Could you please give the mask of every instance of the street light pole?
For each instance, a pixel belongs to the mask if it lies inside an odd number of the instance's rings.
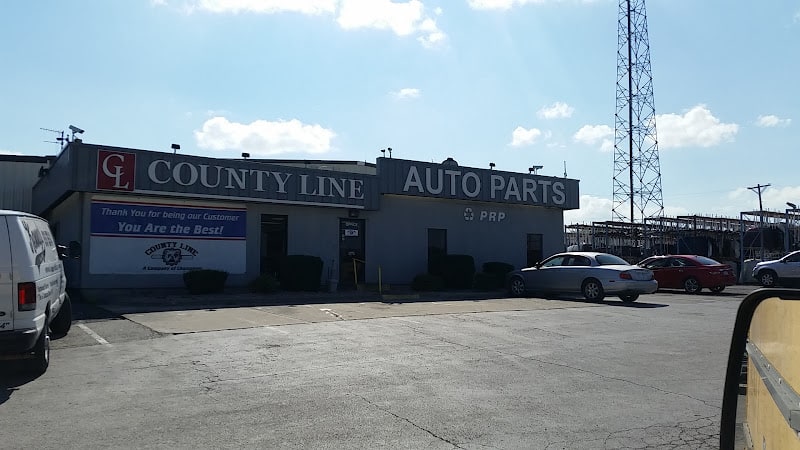
[[[757,186],[752,187],[748,187],[748,189],[753,191],[758,194],[759,202],[760,228],[759,232],[760,238],[760,259],[763,260],[764,258],[764,221],[763,217],[762,192],[762,188],[770,187],[770,184],[762,185],[758,184]]]
[[[787,254],[790,250],[790,230],[791,232],[790,223],[790,213],[795,213],[800,212],[796,204],[789,202],[785,202],[788,207],[785,211],[785,221],[784,244],[784,249]]]

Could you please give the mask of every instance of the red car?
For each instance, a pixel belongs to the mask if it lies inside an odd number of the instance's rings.
[[[653,271],[655,278],[658,282],[659,289],[664,288],[682,289],[689,293],[699,293],[703,288],[707,288],[716,293],[722,292],[726,286],[735,285],[737,280],[732,267],[707,257],[694,255],[667,255],[663,256],[655,256],[644,259],[638,265]]]

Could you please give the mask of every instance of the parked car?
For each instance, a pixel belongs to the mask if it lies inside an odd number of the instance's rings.
[[[638,265],[653,271],[660,288],[683,289],[686,293],[695,294],[706,288],[715,293],[722,292],[726,286],[735,285],[737,281],[733,268],[727,264],[723,264],[711,258],[695,255],[664,255],[650,257],[643,260]]]
[[[800,250],[791,253],[777,260],[763,261],[756,264],[752,273],[754,278],[764,287],[771,287],[783,283],[796,282],[800,281]]]
[[[69,331],[72,319],[70,299],[65,291],[66,280],[60,255],[47,222],[42,218],[23,212],[0,210],[0,357],[26,358],[33,372],[42,373],[46,371],[50,358],[50,333],[65,334]]]
[[[568,293],[580,293],[589,301],[602,301],[606,294],[617,295],[623,302],[635,302],[641,294],[655,293],[659,286],[651,270],[632,265],[621,258],[607,253],[589,252],[566,252],[553,255],[533,267],[513,271],[508,275],[507,284],[509,293],[514,296],[522,296],[529,292],[536,292],[545,295]]]

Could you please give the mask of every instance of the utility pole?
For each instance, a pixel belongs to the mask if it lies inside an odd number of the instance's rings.
[[[766,188],[771,186],[771,184],[762,185],[758,184],[758,185],[751,187],[747,188],[752,191],[757,193],[759,201],[759,208],[760,228],[759,232],[760,238],[760,257],[763,262],[764,256],[764,220],[763,216],[762,193],[762,188]]]

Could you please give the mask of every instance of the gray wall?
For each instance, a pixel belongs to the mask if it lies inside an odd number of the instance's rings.
[[[322,258],[324,264],[322,278],[325,283],[333,260],[334,270],[338,270],[338,248],[339,218],[347,218],[347,210],[339,208],[332,208],[300,206],[249,204],[247,212],[247,236],[248,246],[247,261],[248,271],[247,276],[251,279],[259,275],[260,267],[260,227],[262,214],[287,215],[288,241],[287,254],[301,254],[317,256]],[[339,273],[335,271],[334,276]]]
[[[0,155],[0,209],[17,210],[32,213],[39,213],[34,208],[32,202],[32,189],[39,179],[39,172],[41,168],[48,168],[52,157]]]
[[[493,261],[507,262],[517,267],[525,267],[527,260],[527,233],[543,234],[543,257],[563,250],[563,215],[561,210],[529,206],[384,195],[381,201],[381,212],[370,217],[366,224],[367,242],[367,282],[376,282],[378,266],[382,269],[383,282],[399,284],[408,284],[416,274],[423,273],[427,270],[427,228],[447,228],[448,254],[468,254],[474,256],[478,271],[484,262]],[[490,222],[488,218],[480,220],[481,211],[504,213],[506,217],[500,222]],[[465,208],[471,208],[473,220],[465,220]]]
[[[47,218],[55,232],[55,239],[58,245],[67,245],[71,241],[78,241],[83,249],[88,246],[89,239],[88,222],[85,227],[82,219],[83,209],[83,197],[88,195],[84,193],[73,193],[52,209]],[[80,286],[82,274],[82,265],[89,265],[84,251],[80,258],[71,258],[63,261],[68,284],[68,287],[73,288]]]

